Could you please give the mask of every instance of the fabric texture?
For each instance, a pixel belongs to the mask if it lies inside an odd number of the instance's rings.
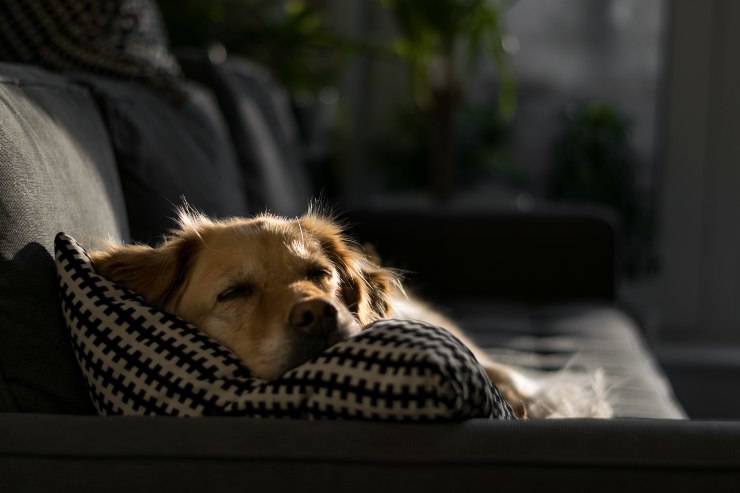
[[[737,492],[740,481],[740,423],[736,421],[686,421],[643,419],[597,420],[472,420],[462,423],[426,425],[409,423],[400,425],[355,421],[318,421],[220,418],[182,419],[129,417],[97,418],[66,416],[0,414],[0,487],[5,491],[96,493],[167,492],[326,492],[441,493],[486,491],[485,485],[496,491],[523,493],[626,492]]]
[[[5,378],[5,390],[0,382],[0,411],[11,410],[42,413],[94,413],[69,344],[69,338],[58,302],[53,250],[53,236],[63,228],[92,246],[99,246],[102,240],[126,241],[128,237],[126,213],[110,142],[93,99],[85,88],[40,69],[0,63],[0,379]]]
[[[121,78],[139,80],[158,89],[173,89],[180,72],[179,66],[169,51],[167,39],[156,4],[150,0],[0,0],[0,60],[33,64],[59,71],[86,71]]]
[[[391,421],[456,421],[473,418],[513,418],[511,409],[467,348],[445,330],[418,322],[390,320],[376,322],[355,337],[332,346],[315,358],[269,382],[250,377],[249,372],[232,353],[197,329],[176,317],[146,305],[138,295],[120,287],[96,274],[84,250],[70,236],[60,233],[56,239],[56,254],[63,311],[72,335],[73,346],[96,408],[103,415],[171,415],[176,416],[231,415],[285,418],[337,418]]]
[[[183,83],[180,88],[185,97],[179,102],[174,102],[141,84],[79,74],[78,80],[89,86],[96,98],[103,114],[114,150],[124,194],[132,239],[140,242],[157,243],[168,230],[174,227],[175,207],[186,202],[211,217],[243,216],[248,214],[243,175],[236,160],[227,130],[217,106],[211,95],[197,84]]]
[[[659,363],[651,353],[634,320],[623,311],[607,304],[596,302],[575,302],[535,306],[511,303],[504,304],[478,300],[455,301],[448,300],[446,305],[450,314],[473,340],[496,361],[534,372],[542,378],[557,382],[561,370],[566,369],[571,375],[585,377],[600,369],[606,378],[608,399],[616,418],[650,418],[685,419],[686,415]],[[497,330],[490,330],[493,324]]]
[[[215,94],[231,134],[237,156],[248,180],[250,198],[256,210],[266,209],[281,215],[293,216],[303,213],[312,195],[312,187],[303,160],[301,143],[287,93],[272,77],[266,69],[250,61],[233,56],[220,63],[213,63],[206,54],[198,52],[188,52],[180,55],[179,59],[186,74],[208,86]]]
[[[619,237],[611,216],[601,209],[564,207],[548,204],[527,211],[508,206],[487,210],[476,205],[474,201],[462,201],[444,208],[432,208],[424,201],[395,200],[390,196],[385,196],[347,214],[348,234],[362,243],[370,242],[381,258],[401,261],[392,266],[414,273],[413,282],[425,295],[447,303],[456,299],[479,299],[483,301],[510,301],[533,305],[567,303],[577,300],[596,300],[613,304],[617,298],[617,256]]]

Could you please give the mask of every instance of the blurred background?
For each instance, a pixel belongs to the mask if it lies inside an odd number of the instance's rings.
[[[291,93],[314,186],[324,197],[348,207],[358,204],[390,207],[530,208],[541,202],[596,205],[610,208],[621,222],[624,244],[621,265],[625,280],[625,298],[648,309],[655,296],[654,280],[662,264],[656,240],[666,106],[663,100],[673,5],[665,0],[520,0],[516,1],[410,0],[301,0],[279,1],[245,0],[159,0],[174,49],[207,48],[213,58],[239,54],[265,65]],[[657,314],[648,314],[651,330],[657,330]]]
[[[736,364],[740,339],[740,232],[738,188],[740,184],[740,96],[740,70],[731,58],[740,41],[740,3],[731,1],[651,0],[517,0],[505,1],[443,0],[158,0],[175,50],[207,49],[212,60],[239,54],[265,65],[290,92],[293,110],[299,118],[303,152],[314,186],[327,201],[349,208],[356,206],[439,209],[531,209],[547,203],[607,208],[620,224],[622,237],[620,299],[638,315],[648,338],[665,361],[712,360]]]

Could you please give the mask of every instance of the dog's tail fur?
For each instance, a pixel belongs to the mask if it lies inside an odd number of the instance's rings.
[[[528,375],[533,384],[527,400],[527,413],[530,418],[576,418],[580,417],[595,418],[613,418],[613,409],[609,399],[609,389],[603,369],[599,369],[586,373],[577,373],[567,367],[551,375]]]

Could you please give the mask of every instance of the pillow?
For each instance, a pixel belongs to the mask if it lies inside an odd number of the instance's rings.
[[[183,198],[194,208],[212,217],[244,216],[249,214],[244,176],[235,155],[227,127],[212,95],[199,85],[185,81],[178,86],[183,95],[182,101],[174,102],[141,84],[85,74],[75,74],[75,79],[89,87],[98,103],[108,131],[117,164],[129,222],[131,240],[155,244],[171,229],[176,227],[174,206],[181,203]]]
[[[303,159],[295,117],[291,109],[288,95],[263,67],[243,59],[231,57],[221,62],[213,62],[205,53],[191,52],[178,58],[186,75],[205,84],[213,91],[232,136],[235,151],[248,177],[247,183],[250,202],[257,210],[266,209],[285,216],[293,216],[302,214],[311,197],[312,186]]]
[[[0,19],[9,19],[13,21],[0,22],[0,60],[37,65],[60,71],[87,71],[112,77],[138,80],[170,94],[178,92],[174,84],[180,75],[180,68],[169,50],[167,38],[156,3],[151,0],[116,0],[104,2],[82,2],[78,0],[29,1],[25,0],[3,0],[0,4]]]
[[[194,327],[175,316],[146,305],[141,297],[96,274],[85,251],[69,236],[61,233],[56,236],[55,249],[62,308],[70,331],[74,352],[84,375],[95,407],[103,415],[158,415],[181,416],[229,415],[284,418],[337,418],[391,421],[457,421],[470,418],[513,419],[512,411],[468,349],[445,330],[420,322],[388,320],[373,323],[357,336],[330,347],[317,357],[270,382],[250,377],[249,372],[230,351]]]

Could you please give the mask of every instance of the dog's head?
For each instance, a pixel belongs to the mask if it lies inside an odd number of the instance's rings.
[[[181,213],[179,228],[168,236],[162,244],[154,248],[140,245],[118,246],[92,253],[93,264],[99,273],[141,294],[146,301],[173,313],[192,323],[231,349],[258,378],[272,379],[316,355],[330,345],[357,333],[363,325],[388,315],[390,293],[397,281],[392,271],[380,267],[343,236],[341,228],[331,220],[311,213],[297,219],[285,219],[270,215],[215,221],[190,213]]]

